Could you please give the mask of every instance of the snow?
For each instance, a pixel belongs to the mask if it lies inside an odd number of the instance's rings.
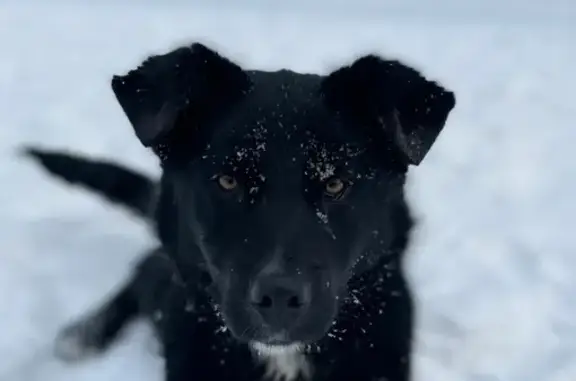
[[[455,91],[459,101],[442,136],[422,165],[411,170],[409,194],[422,221],[407,268],[415,287],[420,310],[414,380],[441,381],[576,381],[576,239],[576,167],[574,158],[575,126],[576,5],[571,0],[462,2],[456,0],[400,1],[360,0],[353,2],[320,0],[287,2],[237,1],[156,2],[131,0],[98,2],[55,0],[48,2],[0,1],[0,237],[0,381],[161,380],[162,364],[153,349],[149,328],[138,324],[105,355],[71,367],[51,359],[51,341],[59,327],[106,298],[126,277],[131,265],[152,242],[145,227],[122,212],[108,207],[92,196],[52,180],[16,154],[19,144],[30,143],[66,148],[118,160],[155,175],[155,159],[138,144],[108,85],[111,75],[134,67],[147,53],[164,51],[189,40],[204,41],[251,68],[273,69],[284,66],[301,71],[324,72],[371,50],[406,60]]]

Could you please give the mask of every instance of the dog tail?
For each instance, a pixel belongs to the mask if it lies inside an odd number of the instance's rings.
[[[125,207],[137,215],[146,219],[151,219],[153,201],[155,197],[156,182],[146,176],[120,165],[109,162],[83,157],[67,152],[47,150],[33,147],[24,147],[23,154],[35,160],[51,174],[69,183],[77,185],[94,192],[114,203]]]

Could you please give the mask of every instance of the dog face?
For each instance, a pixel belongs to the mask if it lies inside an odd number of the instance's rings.
[[[213,132],[200,156],[175,172],[178,206],[187,212],[182,216],[187,232],[201,249],[215,284],[214,295],[232,332],[240,337],[275,344],[296,341],[314,341],[325,334],[337,311],[338,297],[344,290],[353,266],[374,242],[391,238],[385,221],[402,193],[404,166],[384,160],[369,140],[328,109],[316,93],[321,78],[283,72],[279,73],[254,73],[251,77],[255,88],[211,128]]]
[[[210,292],[232,334],[238,339],[269,345],[285,345],[312,342],[324,337],[338,313],[340,299],[350,278],[367,267],[367,255],[385,255],[395,235],[394,210],[404,202],[403,189],[407,166],[421,161],[442,129],[455,102],[453,94],[399,62],[367,56],[326,76],[294,73],[286,70],[275,72],[246,71],[200,44],[147,59],[139,68],[113,80],[113,89],[141,142],[152,148],[162,160],[173,189],[178,216],[179,262],[199,249],[212,281]]]

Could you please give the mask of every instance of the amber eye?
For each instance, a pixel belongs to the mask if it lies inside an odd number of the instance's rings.
[[[332,197],[337,197],[341,196],[344,191],[346,187],[345,183],[342,179],[338,178],[332,178],[326,182],[325,185],[325,193],[328,195]]]
[[[231,191],[237,188],[238,187],[238,183],[236,179],[232,176],[226,175],[220,175],[217,180],[218,180],[218,183],[221,188],[227,191]]]

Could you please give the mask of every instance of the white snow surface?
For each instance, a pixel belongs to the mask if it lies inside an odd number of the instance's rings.
[[[569,0],[501,1],[413,0],[384,2],[379,0],[266,2],[262,1],[104,1],[100,2],[55,0],[48,2],[0,1],[0,381],[162,380],[162,362],[150,345],[153,341],[149,328],[138,324],[105,355],[70,367],[51,358],[50,344],[58,328],[102,301],[125,280],[132,264],[153,241],[143,224],[80,190],[62,185],[17,155],[20,144],[40,144],[118,160],[156,176],[155,159],[139,145],[109,87],[110,75],[132,69],[143,57],[192,41],[204,41],[247,67],[265,69],[287,67],[297,71],[326,72],[369,51],[404,60],[456,91],[458,103],[445,129],[424,163],[410,172],[409,195],[421,223],[406,267],[417,294],[419,311],[415,363],[415,381],[576,381],[576,96],[576,30],[575,3]]]

